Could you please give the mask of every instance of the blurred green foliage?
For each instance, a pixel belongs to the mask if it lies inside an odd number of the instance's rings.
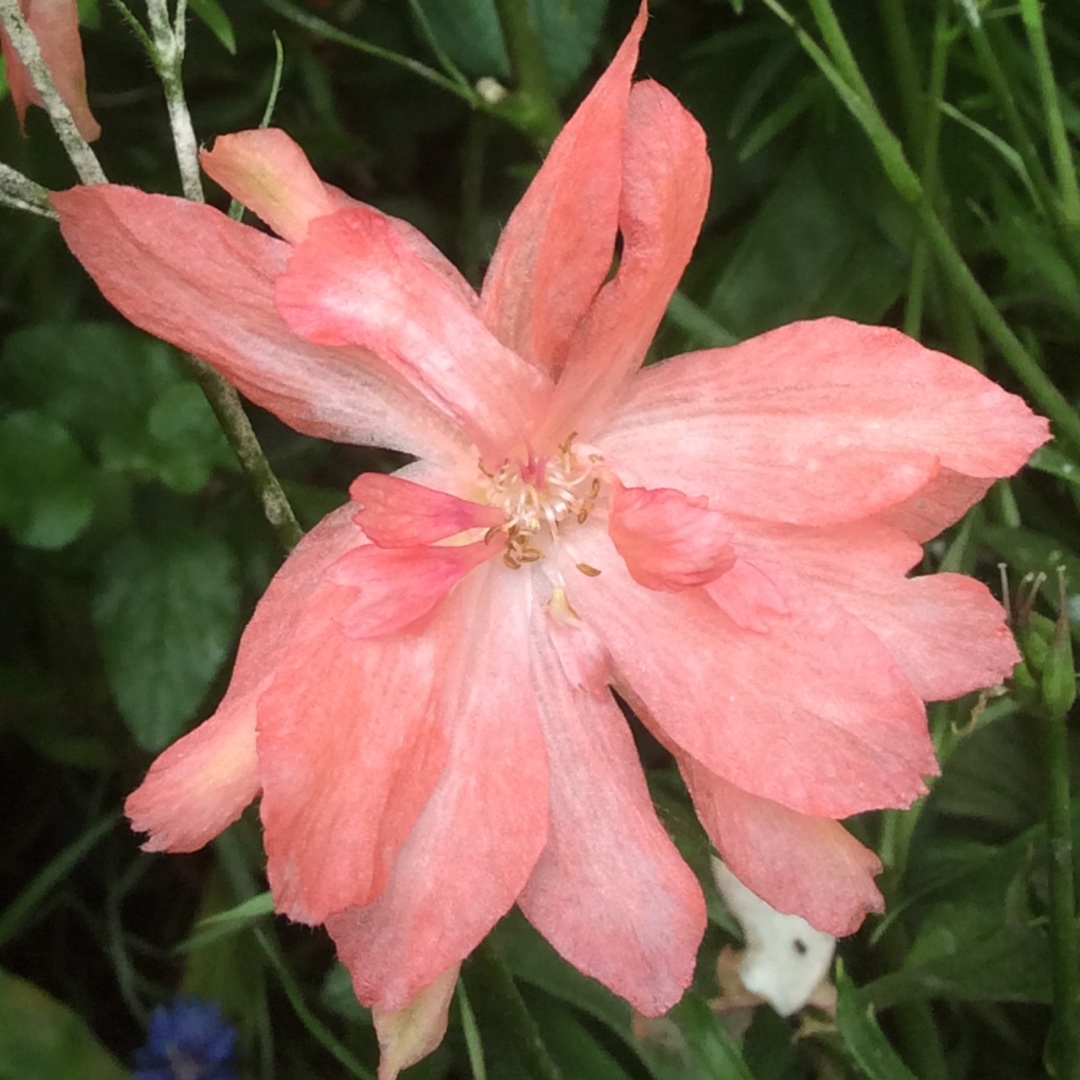
[[[151,1007],[179,990],[217,997],[240,1027],[244,1077],[369,1076],[375,1037],[325,939],[268,919],[256,823],[247,817],[207,852],[165,860],[142,856],[115,811],[157,750],[208,712],[221,690],[238,631],[281,556],[181,358],[118,320],[70,257],[51,223],[0,207],[0,739],[0,780],[8,806],[0,830],[0,1010],[0,1079],[92,1080],[122,1075]],[[1080,222],[1051,115],[1059,115],[1068,150],[1080,141],[1080,4],[1051,0],[1042,5],[1054,82],[1051,95],[1018,6],[981,0],[838,0],[832,7],[851,47],[846,102],[806,45],[825,45],[819,0],[656,0],[638,71],[669,86],[706,127],[716,177],[706,230],[657,342],[656,356],[726,343],[792,320],[832,313],[902,326],[1023,393],[1031,389],[928,240],[919,215],[875,150],[858,115],[857,72],[943,229],[982,290],[1074,414],[1080,397]],[[1052,1018],[1046,781],[1032,720],[1008,696],[931,710],[945,771],[925,803],[907,814],[866,815],[852,827],[883,855],[888,914],[845,942],[837,1019],[798,1029],[772,1015],[726,1015],[714,1009],[716,955],[733,930],[707,880],[712,919],[695,989],[668,1019],[644,1025],[618,1000],[562,963],[521,918],[510,916],[464,973],[475,1039],[454,1007],[447,1043],[411,1076],[469,1077],[478,1044],[491,1080],[529,1076],[496,975],[509,969],[566,1080],[881,1078],[1004,1080],[1040,1075]],[[276,33],[285,64],[274,120],[302,143],[325,180],[419,225],[475,282],[506,218],[538,163],[538,113],[480,98],[474,83],[485,76],[513,91],[513,73],[493,0],[192,0],[185,82],[199,139],[259,124],[274,79]],[[1080,448],[1063,438],[926,553],[926,569],[944,566],[992,579],[999,559],[1021,574],[1048,572],[1040,604],[1057,617],[1056,565],[1080,583]],[[156,191],[179,191],[161,92],[137,40],[110,5],[82,3],[91,102],[104,132],[97,149],[111,179]],[[569,114],[613,52],[636,8],[634,0],[530,0],[561,113]],[[340,501],[358,471],[392,465],[386,454],[307,441],[252,408],[255,428],[307,525]],[[54,189],[74,178],[37,109],[22,139],[0,83],[0,160]],[[654,779],[668,825],[688,853],[702,846],[684,795],[666,782],[661,759]]]

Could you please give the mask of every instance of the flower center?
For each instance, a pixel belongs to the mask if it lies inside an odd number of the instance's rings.
[[[537,457],[528,446],[526,460],[507,458],[497,471],[491,472],[480,464],[484,477],[482,483],[488,503],[502,511],[505,521],[489,530],[484,540],[489,541],[501,533],[506,536],[506,550],[503,555],[504,564],[513,569],[542,558],[544,553],[540,545],[549,537],[552,543],[557,543],[561,524],[568,519],[584,524],[601,490],[601,481],[596,469],[599,455],[578,456],[573,446],[574,432],[552,455]]]

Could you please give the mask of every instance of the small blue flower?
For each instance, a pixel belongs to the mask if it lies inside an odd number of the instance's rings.
[[[205,1004],[193,998],[178,998],[169,1005],[156,1007],[151,1014],[146,1045],[136,1052],[133,1080],[237,1080],[232,1064],[236,1035],[235,1029],[223,1020],[218,1004]]]

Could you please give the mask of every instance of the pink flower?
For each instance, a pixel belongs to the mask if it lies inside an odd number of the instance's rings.
[[[232,682],[216,714],[157,759],[127,809],[151,850],[192,851],[223,830],[258,793],[275,905],[295,921],[327,924],[362,1001],[375,1007],[391,1074],[438,1040],[456,967],[514,903],[573,965],[652,1015],[668,1009],[688,985],[706,918],[701,891],[657,819],[613,686],[678,760],[705,826],[727,864],[757,895],[833,934],[849,933],[880,904],[877,861],[836,820],[866,809],[908,806],[937,769],[922,705],[998,681],[1018,659],[1000,608],[981,583],[953,574],[907,579],[925,540],[959,517],[997,477],[1013,473],[1048,435],[1045,422],[969,367],[894,332],[832,319],[790,325],[729,349],[700,351],[640,371],[647,348],[696,241],[711,179],[701,128],[662,86],[632,80],[645,5],[611,65],[562,133],[502,235],[479,296],[417,231],[320,183],[300,149],[279,130],[220,137],[203,166],[283,239],[238,224],[208,207],[113,186],[77,189],[56,197],[67,242],[113,304],[132,321],[213,363],[247,395],[305,433],[402,449],[420,459],[393,476],[362,474],[351,488],[352,500],[313,529],[277,574],[243,636]]]
[[[78,25],[77,0],[19,0],[19,7],[36,37],[44,60],[49,69],[60,96],[71,112],[79,132],[90,142],[100,136],[100,127],[91,112],[87,100],[85,71]],[[7,77],[20,126],[24,123],[26,110],[31,105],[41,105],[40,96],[6,34],[0,29],[0,41]]]

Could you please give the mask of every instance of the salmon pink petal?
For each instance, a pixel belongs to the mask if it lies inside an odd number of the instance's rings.
[[[494,507],[472,502],[395,476],[378,473],[364,473],[350,486],[350,497],[362,507],[354,518],[374,544],[384,548],[406,547],[433,543],[470,529],[481,528],[487,529],[500,524],[505,515]]]
[[[926,791],[922,776],[937,772],[922,705],[879,640],[852,615],[810,591],[783,585],[788,614],[771,618],[766,635],[737,626],[700,589],[674,594],[641,590],[632,580],[598,529],[576,540],[568,557],[602,571],[593,578],[578,574],[569,595],[577,611],[597,631],[612,657],[616,687],[663,742],[677,747],[741,788],[808,814],[840,818],[869,808],[907,805]]]
[[[882,869],[878,857],[864,847],[834,819],[805,816],[769,800],[755,797],[708,771],[690,758],[679,756],[680,765],[700,820],[729,868],[752,891],[780,912],[799,915],[815,928],[838,937],[855,932],[867,913],[884,911],[884,901],[873,879]]]
[[[133,323],[210,363],[251,399],[303,432],[348,443],[375,443],[448,463],[475,457],[457,424],[371,355],[359,350],[325,350],[290,332],[274,309],[273,280],[283,271],[290,246],[232,220],[208,206],[105,184],[53,194],[65,240],[110,302]]]
[[[440,408],[457,416],[481,451],[498,456],[519,439],[538,397],[542,400],[549,387],[544,376],[498,342],[444,280],[413,252],[398,231],[380,213],[358,204],[309,223],[307,238],[293,249],[286,272],[276,281],[277,308],[292,330],[317,344],[336,347],[350,345],[366,348],[416,379]]]
[[[551,768],[551,821],[547,843],[518,903],[526,916],[569,962],[626,999],[643,1015],[657,1016],[676,1004],[693,978],[696,954],[706,923],[704,900],[696,880],[658,821],[626,720],[609,694],[600,700],[569,685],[544,624],[539,624],[533,634],[533,675]]]
[[[1046,421],[1034,415],[1022,400],[1005,392],[967,365],[925,348],[898,332],[832,318],[793,324],[732,347],[685,355],[642,372],[632,387],[624,408],[607,433],[595,437],[614,468],[625,468],[647,486],[664,486],[707,496],[716,508],[768,520],[822,525],[862,517],[904,502],[926,486],[943,467],[970,477],[1004,476],[1015,472],[1048,436]]]
[[[419,993],[409,1005],[399,1010],[373,1009],[372,1017],[379,1044],[380,1056],[377,1080],[396,1080],[402,1070],[423,1059],[441,1043],[447,1029],[449,1008],[457,982],[460,965],[455,964]]]
[[[149,833],[146,850],[192,851],[200,847],[233,823],[258,792],[260,785],[255,754],[256,698],[281,658],[303,606],[324,582],[327,568],[362,537],[351,519],[350,506],[331,513],[305,536],[274,577],[243,634],[228,689],[215,715],[159,755],[140,787],[129,796],[125,808],[135,830]]]
[[[713,582],[706,585],[706,591],[715,604],[739,627],[767,634],[772,616],[789,614],[789,610],[781,592],[767,575],[744,558],[737,558],[733,566]]]
[[[200,162],[206,173],[285,240],[295,243],[303,239],[311,219],[332,213],[337,205],[337,201],[312,168],[306,155],[296,142],[281,129],[265,128],[218,136],[212,150],[201,150]]]
[[[85,140],[94,141],[100,136],[100,127],[88,106],[84,60],[78,26],[78,0],[20,0],[20,8],[37,40],[42,57],[48,68],[59,96],[70,111],[77,128]],[[22,128],[27,107],[42,104],[28,72],[15,51],[7,35],[0,31],[0,40],[7,79],[19,123]]]
[[[602,643],[591,627],[584,623],[569,603],[565,587],[561,586],[555,589],[546,607],[545,627],[561,666],[564,677],[571,687],[585,692],[598,699],[609,699],[610,659]]]
[[[490,564],[467,579],[448,599],[448,617],[459,629],[454,648],[437,677],[438,708],[451,740],[448,763],[417,823],[395,861],[388,883],[378,900],[364,908],[348,908],[326,920],[360,1002],[390,1011],[405,1007],[450,966],[461,961],[511,907],[530,876],[547,838],[549,767],[528,668],[529,579]]]
[[[646,4],[641,3],[637,17],[612,62],[557,137],[542,166],[505,227],[484,280],[480,310],[482,319],[499,340],[522,356],[546,368],[564,363],[568,343],[610,270],[614,255],[621,186],[621,151],[631,79],[647,17]]]
[[[255,701],[249,696],[217,712],[158,756],[141,785],[126,798],[125,811],[135,831],[150,833],[143,850],[182,852],[197,850],[235,821],[259,792],[260,784],[255,751]]]
[[[780,582],[795,578],[854,615],[884,643],[916,693],[925,700],[945,700],[996,683],[1009,674],[1019,657],[1002,608],[981,583],[957,574],[938,574],[908,579],[904,573],[922,557],[919,545],[898,531],[873,521],[818,528],[803,528],[747,521],[740,524],[739,553]]]
[[[340,626],[347,637],[358,639],[377,637],[406,627],[430,612],[458,581],[497,552],[497,546],[480,542],[463,546],[394,548],[384,549],[371,545],[349,552],[333,568],[333,577],[338,584],[355,586],[360,594],[340,616]]]
[[[359,642],[345,637],[336,620],[350,604],[354,589],[329,585],[308,606],[269,687],[258,701],[258,755],[263,784],[262,812],[269,877],[277,908],[301,923],[318,924],[332,912],[373,901],[385,886],[394,858],[411,831],[446,762],[446,736],[435,722],[433,694],[456,628],[438,616],[418,628]]]
[[[927,484],[905,500],[881,511],[876,516],[879,521],[892,526],[921,543],[938,535],[942,530],[958,521],[964,513],[984,497],[995,478],[972,478],[943,467]]]
[[[603,289],[571,344],[566,372],[559,383],[546,433],[557,438],[570,429],[589,432],[618,399],[626,379],[641,365],[670,299],[687,264],[701,228],[710,188],[711,168],[701,127],[668,90],[651,81],[635,84],[630,96],[623,154],[623,184],[618,223],[623,242],[617,273]]]
[[[626,488],[615,482],[609,517],[609,535],[635,581],[649,589],[676,592],[713,581],[732,567],[736,557],[730,545],[732,533],[723,516],[710,508],[704,497],[691,498],[671,489]]]

